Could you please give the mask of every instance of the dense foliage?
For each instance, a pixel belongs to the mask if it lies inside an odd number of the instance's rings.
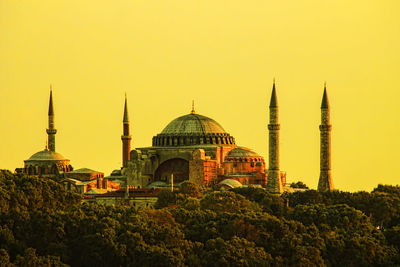
[[[277,196],[271,195],[259,188],[241,188],[230,191],[204,192],[192,184],[186,182],[180,191],[173,192],[165,191],[160,194],[156,209],[138,209],[126,206],[107,206],[95,204],[82,204],[79,196],[67,192],[54,181],[13,174],[7,171],[0,171],[0,266],[225,266],[394,266],[400,264],[400,187],[380,185],[370,193],[364,192],[351,193],[338,191],[322,193],[310,190]]]

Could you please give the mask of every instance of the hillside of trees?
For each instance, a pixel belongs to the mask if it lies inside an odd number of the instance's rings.
[[[83,203],[80,196],[66,191],[54,181],[16,174],[3,170],[0,174],[0,266],[291,266],[400,266],[400,186],[379,185],[371,192],[359,192],[353,193],[337,191],[322,193],[313,190],[273,196],[258,188],[240,188],[229,191],[203,191],[193,184],[186,182],[177,192],[161,191],[155,209],[138,209],[127,206],[109,206]]]

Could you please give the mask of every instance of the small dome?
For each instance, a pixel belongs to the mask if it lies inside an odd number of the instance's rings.
[[[164,129],[160,134],[198,134],[202,135],[209,134],[226,133],[222,126],[214,120],[205,116],[197,114],[191,113],[192,114],[185,115],[177,118],[170,122]]]
[[[61,154],[46,149],[42,151],[40,151],[32,155],[27,161],[54,161],[67,160]]]
[[[242,185],[239,181],[232,179],[225,179],[218,184],[219,186],[224,185],[231,188],[234,188],[242,186]]]
[[[227,157],[261,157],[258,154],[250,149],[243,147],[238,147],[230,151],[227,155]]]
[[[154,182],[153,182],[146,186],[147,188],[156,187],[168,187],[168,184],[166,182],[160,181],[156,181]]]

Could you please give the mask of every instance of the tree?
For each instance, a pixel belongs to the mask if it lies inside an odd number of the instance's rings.
[[[230,212],[237,213],[247,209],[251,209],[255,210],[258,209],[257,205],[251,202],[242,196],[233,192],[227,191],[218,191],[207,194],[200,202],[201,209],[205,210],[206,209],[211,210],[217,212]]]
[[[187,196],[194,197],[199,197],[201,193],[198,185],[192,182],[188,181],[184,181],[180,186],[179,191],[179,193],[183,194]]]
[[[309,189],[309,187],[307,185],[300,181],[296,182],[296,183],[294,182],[289,185],[291,186],[289,187],[296,188],[305,189]]]
[[[172,205],[176,204],[176,199],[177,201],[176,195],[175,193],[170,191],[171,190],[163,190],[158,194],[158,198],[157,201],[155,205],[155,208],[159,209],[162,208]]]

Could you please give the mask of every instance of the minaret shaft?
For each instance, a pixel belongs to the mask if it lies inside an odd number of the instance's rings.
[[[57,130],[55,128],[55,120],[53,103],[52,94],[52,89],[50,92],[49,108],[48,115],[48,129],[46,129],[46,131],[48,135],[48,149],[51,151],[55,152],[55,135],[57,132]]]
[[[282,194],[283,190],[280,174],[279,155],[279,132],[280,128],[279,119],[279,110],[277,102],[276,92],[275,87],[275,82],[273,88],[270,105],[269,110],[270,108],[270,119],[268,127],[269,131],[269,166],[268,175],[267,188],[268,192],[276,194]]]
[[[322,102],[321,107],[321,125],[319,126],[320,132],[320,174],[318,186],[318,191],[322,192],[334,190],[331,172],[331,131],[332,127],[330,123],[330,108],[326,90],[325,88]]]

